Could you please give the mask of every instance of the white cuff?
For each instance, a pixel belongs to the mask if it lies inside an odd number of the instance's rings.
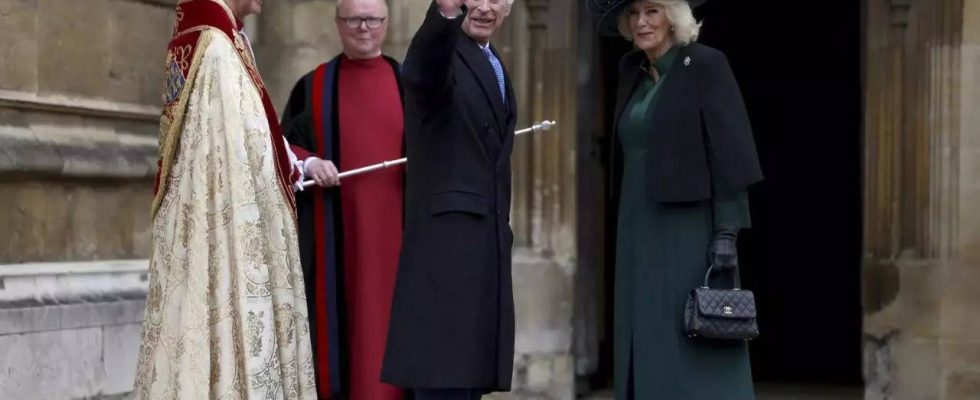
[[[311,156],[305,159],[306,160],[299,161],[301,167],[301,171],[304,176],[308,175],[308,166],[311,160],[315,159],[319,159],[320,158],[315,156]]]
[[[294,168],[300,172],[300,175],[297,182],[294,182],[294,187],[296,191],[304,191],[303,183],[305,182],[306,178],[304,162],[300,160],[294,161]]]
[[[310,161],[314,159],[319,159],[319,157],[311,156],[303,160],[299,160],[295,161],[294,166],[300,172],[300,176],[299,181],[293,184],[294,190],[298,192],[304,190],[303,184],[306,180],[306,176],[308,175],[308,166]]]
[[[455,12],[455,15],[450,16],[443,13],[441,9],[439,10],[440,16],[441,14],[444,18],[452,20],[457,18],[463,14],[462,10],[461,8],[457,8]]]

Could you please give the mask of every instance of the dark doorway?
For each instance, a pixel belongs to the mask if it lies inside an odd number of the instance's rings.
[[[778,12],[770,2],[715,2],[704,5],[699,12],[704,27],[701,42],[726,52],[740,85],[748,108],[767,180],[752,191],[753,229],[744,233],[741,245],[741,260],[745,267],[746,283],[759,295],[760,325],[765,335],[752,345],[753,367],[757,380],[847,384],[861,382],[861,338],[860,263],[862,222],[861,213],[861,137],[862,127],[861,52],[861,2],[834,7],[826,12]]]
[[[699,8],[696,13],[703,26],[700,42],[725,52],[740,86],[750,114],[766,180],[750,190],[754,229],[743,231],[740,241],[740,260],[743,267],[743,286],[757,293],[762,336],[751,344],[754,375],[757,381],[849,385],[862,382],[860,264],[862,244],[861,179],[862,90],[861,85],[861,2],[833,7],[822,12],[787,12],[788,8],[774,8],[773,2],[713,1]],[[618,56],[631,49],[631,45],[619,39],[601,39],[596,50],[598,69],[602,71],[604,129],[603,148],[612,143],[611,117]],[[605,297],[606,330],[599,381],[608,382],[611,372],[612,267],[615,255],[615,199],[606,203]]]

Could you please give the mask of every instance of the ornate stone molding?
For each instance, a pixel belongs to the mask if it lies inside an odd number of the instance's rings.
[[[126,300],[146,298],[148,260],[108,260],[106,261],[16,264],[14,265],[0,265],[0,309],[4,309]]]
[[[178,0],[129,0],[131,1],[140,3],[144,3],[168,8],[172,8],[176,6]]]
[[[116,102],[94,99],[52,95],[41,95],[27,92],[4,90],[0,90],[0,109],[28,110],[67,114],[92,117],[150,122],[159,122],[161,109],[159,107]]]
[[[75,178],[144,178],[153,176],[156,172],[157,142],[154,126],[158,123],[160,110],[156,107],[91,99],[29,93],[16,91],[0,90],[0,114],[5,115],[0,125],[0,176],[11,175],[35,174]],[[92,132],[88,136],[81,132]]]
[[[41,175],[74,178],[94,178],[129,179],[150,178],[156,174],[157,146],[155,137],[123,136],[114,141],[99,141],[55,142],[41,139],[37,137],[25,137],[8,133],[0,125],[0,176]]]

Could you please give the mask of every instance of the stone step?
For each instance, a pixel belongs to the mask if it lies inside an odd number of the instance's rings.
[[[863,400],[864,389],[860,386],[828,386],[806,385],[780,384],[764,383],[766,384],[756,384],[758,400]],[[611,390],[584,396],[581,400],[612,400],[615,399]]]

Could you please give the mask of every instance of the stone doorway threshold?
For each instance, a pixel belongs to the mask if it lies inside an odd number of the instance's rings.
[[[758,400],[862,400],[864,397],[864,388],[860,386],[830,386],[759,383],[756,384]],[[613,395],[611,391],[605,391],[600,393],[592,394],[582,398],[584,400],[613,400]]]

